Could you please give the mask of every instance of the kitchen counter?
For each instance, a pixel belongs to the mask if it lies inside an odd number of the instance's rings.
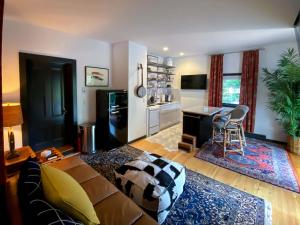
[[[157,103],[152,105],[148,105],[147,108],[151,109],[155,109],[160,108],[160,107],[169,105],[176,104],[176,105],[180,103],[177,101],[172,101],[174,102],[169,102]]]
[[[201,148],[202,145],[210,139],[212,132],[213,125],[212,122],[213,116],[223,110],[222,109],[222,108],[215,107],[201,106],[193,106],[182,110],[183,114],[183,132],[184,134],[188,134],[193,136],[196,137],[196,144],[197,148]]]
[[[190,113],[206,116],[211,116],[223,110],[222,109],[222,108],[217,107],[201,106],[192,106],[194,107],[190,107],[182,110],[183,113]]]

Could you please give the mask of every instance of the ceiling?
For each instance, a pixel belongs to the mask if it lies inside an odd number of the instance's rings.
[[[204,53],[205,54],[239,50],[260,47],[266,44],[295,40],[293,25],[300,7],[300,0],[87,0],[5,0],[5,18],[19,21],[81,36],[110,42],[110,43],[127,40],[134,41],[146,45],[150,52],[174,57],[179,56],[179,52],[183,52],[187,55]],[[162,50],[165,45],[170,49],[167,53]]]

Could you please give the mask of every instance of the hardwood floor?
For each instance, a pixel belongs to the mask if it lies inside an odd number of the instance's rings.
[[[162,145],[150,142],[144,139],[131,144],[131,146],[144,150],[158,154],[175,161],[184,164],[187,168],[229,185],[238,189],[270,201],[272,205],[272,224],[277,225],[293,225],[300,224],[300,194],[295,193],[279,187],[248,177],[232,171],[193,157],[195,152],[187,153],[179,150],[179,151],[170,152],[164,149]],[[296,169],[298,177],[300,178],[300,157],[293,154],[290,154],[292,162]]]

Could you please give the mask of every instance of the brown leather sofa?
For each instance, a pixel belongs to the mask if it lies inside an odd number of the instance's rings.
[[[73,155],[75,156],[68,157],[62,160],[51,163],[49,165],[62,170],[66,172],[79,182],[88,195],[94,207],[101,224],[102,225],[153,225],[158,223],[134,203],[134,202],[121,192],[105,178],[102,176],[91,167],[82,160],[80,159],[79,155]]]

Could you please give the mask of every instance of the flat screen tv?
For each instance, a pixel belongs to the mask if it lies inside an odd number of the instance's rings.
[[[205,90],[207,87],[207,75],[205,74],[199,74],[195,75],[182,75],[181,78],[181,89],[185,89],[200,90]]]

